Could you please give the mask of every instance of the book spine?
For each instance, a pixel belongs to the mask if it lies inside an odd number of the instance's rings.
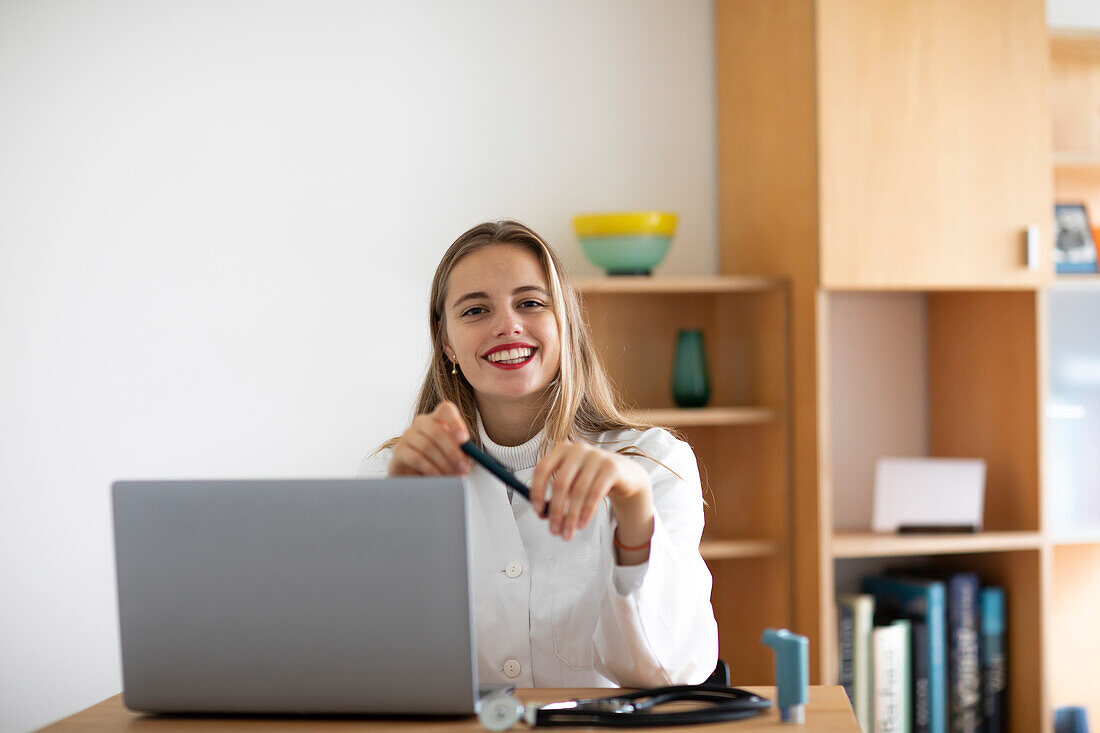
[[[980,581],[976,573],[956,573],[948,579],[947,615],[948,619],[948,646],[949,662],[948,673],[950,693],[949,697],[950,733],[980,733],[981,723],[981,703],[982,699],[979,650],[979,599]]]
[[[858,705],[857,716],[860,721],[862,730],[869,733],[873,728],[873,658],[872,641],[873,619],[875,603],[872,596],[867,598],[866,602],[861,603],[857,608],[855,628],[855,673]]]
[[[911,634],[912,716],[912,728],[915,733],[931,733],[931,720],[929,680],[929,657],[927,624],[922,621],[914,621],[911,628]]]
[[[873,720],[872,693],[873,687],[872,672],[872,636],[874,605],[873,596],[862,596],[854,607],[854,684],[856,695],[855,711],[862,730],[868,732],[872,730]]]
[[[875,627],[872,633],[874,694],[873,729],[874,733],[904,733],[907,729],[907,713],[904,703],[906,691],[906,662],[904,650],[908,628],[897,625]]]
[[[980,599],[981,625],[982,707],[982,733],[1004,733],[1004,709],[1007,674],[1006,656],[1004,649],[1005,622],[1004,607],[1004,590],[997,587],[982,588]]]
[[[898,627],[902,630],[900,634],[902,646],[901,673],[902,679],[902,724],[901,729],[902,733],[912,733],[912,708],[913,704],[912,685],[912,622],[907,619],[896,619],[891,626]]]
[[[842,602],[838,602],[838,624],[839,658],[840,665],[839,674],[839,682],[843,687],[850,701],[855,709],[854,644],[854,611],[852,606]]]
[[[927,625],[929,656],[929,690],[930,724],[931,733],[946,733],[947,717],[946,611],[945,589],[942,583],[935,582],[928,585],[926,621]]]
[[[872,730],[873,681],[872,677],[871,640],[875,603],[874,596],[867,594],[838,594],[837,601],[839,611],[838,618],[842,619],[846,616],[850,618],[850,644],[845,644],[843,640],[845,632],[841,630],[842,639],[840,645],[842,661],[842,675],[845,664],[843,657],[847,656],[850,660],[851,691],[849,695],[856,718],[862,730],[868,733]],[[844,651],[845,647],[850,648],[850,654]]]

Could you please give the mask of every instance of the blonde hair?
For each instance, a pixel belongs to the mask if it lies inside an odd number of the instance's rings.
[[[546,390],[545,437],[540,446],[541,454],[562,441],[576,441],[606,431],[632,429],[644,430],[654,426],[625,416],[619,395],[592,347],[582,304],[556,252],[534,231],[515,220],[481,223],[459,236],[443,255],[432,281],[429,311],[429,329],[433,355],[415,407],[415,415],[430,413],[443,401],[451,401],[458,407],[472,440],[481,443],[477,424],[477,405],[473,388],[462,373],[451,374],[452,366],[444,351],[446,332],[445,303],[450,276],[457,263],[471,253],[492,245],[508,245],[525,249],[536,255],[549,285],[553,311],[556,317],[560,346],[560,360],[557,374]],[[396,445],[398,437],[385,442],[382,448]],[[645,455],[627,448],[625,454]]]

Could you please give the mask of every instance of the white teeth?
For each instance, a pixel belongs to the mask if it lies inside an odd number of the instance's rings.
[[[526,347],[521,347],[508,350],[495,352],[487,356],[489,361],[499,363],[517,363],[526,359],[533,353],[533,349]]]

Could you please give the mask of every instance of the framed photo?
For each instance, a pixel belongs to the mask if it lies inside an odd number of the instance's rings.
[[[1056,273],[1097,273],[1097,249],[1092,233],[1086,207],[1079,203],[1055,204],[1055,257]]]

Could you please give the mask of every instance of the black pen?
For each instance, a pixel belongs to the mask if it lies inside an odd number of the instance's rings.
[[[471,441],[460,444],[460,448],[478,463],[507,485],[515,490],[529,502],[531,501],[530,492],[527,486],[522,483],[511,471],[482,450]],[[548,505],[544,505],[542,516],[546,517],[548,513]]]

